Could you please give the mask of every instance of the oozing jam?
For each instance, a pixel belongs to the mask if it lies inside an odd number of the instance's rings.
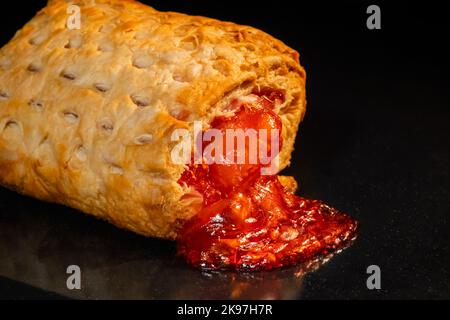
[[[255,164],[246,163],[242,164],[192,164],[182,175],[178,183],[192,187],[203,195],[203,205],[201,210],[183,226],[178,239],[178,251],[191,265],[205,269],[227,269],[243,271],[266,270],[305,262],[322,254],[328,254],[349,244],[356,236],[357,222],[349,216],[338,211],[317,200],[308,200],[291,193],[281,184],[276,175],[262,175],[260,170],[263,165],[259,161]],[[264,88],[253,91],[250,99],[234,100],[231,105],[236,111],[233,117],[217,117],[210,126],[225,133],[227,129],[267,129],[268,132],[277,128],[281,133],[282,123],[278,115],[273,112],[274,104],[284,101],[284,95],[281,91]],[[270,152],[270,133],[266,144]],[[248,140],[244,146],[248,155]],[[235,154],[243,151],[234,149]],[[282,141],[280,135],[279,139],[280,149]]]

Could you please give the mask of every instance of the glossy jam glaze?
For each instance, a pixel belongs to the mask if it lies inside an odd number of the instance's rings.
[[[193,188],[203,195],[203,208],[183,226],[178,238],[178,251],[191,265],[204,269],[226,269],[242,271],[267,270],[304,262],[340,249],[348,245],[356,236],[357,222],[349,216],[336,210],[317,200],[308,200],[293,194],[286,190],[275,175],[261,175],[262,163],[246,164],[204,164],[192,165],[183,173],[179,183]],[[231,118],[217,117],[210,126],[225,132],[226,129],[277,129],[281,132],[281,119],[273,112],[274,104],[283,102],[284,95],[281,91],[264,88],[253,92],[252,99],[231,102],[237,111]],[[249,147],[248,141],[245,145],[246,151]]]

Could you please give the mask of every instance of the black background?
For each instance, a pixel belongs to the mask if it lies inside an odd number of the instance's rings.
[[[298,1],[273,1],[269,3],[258,1],[143,1],[158,9],[206,16],[254,26],[272,34],[300,52],[301,63],[307,71],[307,89],[308,111],[300,129],[291,166],[283,173],[296,176],[300,183],[300,194],[306,197],[322,199],[333,206],[349,213],[360,221],[361,227],[358,239],[353,246],[304,279],[301,297],[306,299],[353,298],[398,298],[405,299],[450,298],[450,239],[449,216],[450,212],[449,159],[450,115],[448,30],[446,8],[439,2],[414,2]],[[102,232],[127,242],[127,246],[157,246],[173,253],[173,244],[134,236],[60,206],[46,204],[0,189],[0,236],[3,228],[18,228],[31,219],[47,219],[60,226],[71,222],[74,227],[107,230]],[[1,35],[0,43],[4,44],[46,1],[16,1],[14,8],[0,10]],[[1,298],[55,297],[49,293],[6,279],[0,281]],[[382,290],[368,291],[365,285],[366,267],[372,264],[380,265],[382,273]],[[382,30],[366,29],[366,7],[371,4],[379,4],[382,15]],[[63,254],[64,246],[60,244],[54,254]],[[69,226],[64,236],[69,238],[71,230]],[[19,205],[21,214],[16,214]]]

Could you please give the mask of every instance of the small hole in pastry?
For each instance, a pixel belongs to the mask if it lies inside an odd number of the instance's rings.
[[[41,67],[36,64],[32,63],[27,67],[27,69],[28,71],[33,72],[39,72],[41,69]]]
[[[70,39],[64,47],[65,48],[69,49],[72,48],[80,48],[82,43],[82,41],[81,37],[77,37]]]
[[[144,55],[142,55],[134,57],[132,64],[135,67],[141,69],[150,67],[154,62],[154,60],[148,56]]]
[[[170,115],[174,118],[181,121],[185,121],[191,114],[188,110],[184,109],[180,109],[178,110],[174,110],[170,111]]]
[[[42,137],[39,143],[39,147],[40,146],[47,142],[48,138],[48,135],[44,135],[46,136]]]
[[[103,43],[98,46],[98,51],[105,52],[111,52],[113,50],[113,46],[109,43]]]
[[[150,105],[150,99],[147,97],[140,95],[131,95],[131,100],[132,98],[133,103],[139,107],[145,107]]]
[[[5,130],[9,128],[19,128],[19,126],[18,122],[17,122],[13,120],[10,120],[6,122],[4,128]]]
[[[38,108],[36,109],[42,110],[44,107],[43,103],[37,100],[33,99],[31,99],[28,104],[30,104],[28,105],[34,108]]]
[[[190,82],[192,81],[200,75],[202,71],[203,66],[197,63],[191,63],[183,69],[175,70],[173,73],[173,78],[175,81],[182,82]]]
[[[67,71],[63,71],[61,74],[62,77],[67,79],[70,80],[75,80],[76,78],[75,74]]]
[[[116,18],[114,19],[109,21],[109,23],[101,25],[98,29],[98,32],[103,33],[109,33],[111,32],[121,24],[121,19]]]
[[[8,93],[6,91],[2,90],[0,90],[0,100],[5,100],[9,98],[10,97]]]
[[[109,134],[114,130],[114,127],[112,121],[108,119],[104,119],[99,122],[99,128],[106,133]]]
[[[124,173],[124,169],[123,168],[119,166],[114,164],[110,164],[110,167],[109,168],[111,173],[114,174],[118,174],[120,175]]]
[[[46,38],[46,36],[44,35],[38,35],[34,37],[29,40],[29,43],[32,45],[38,45],[42,43]]]
[[[135,139],[135,143],[139,145],[147,144],[153,141],[153,136],[150,134],[145,134],[141,135],[136,138]]]
[[[181,40],[178,46],[178,47],[191,51],[196,49],[199,45],[199,41],[197,37],[195,36],[189,36]]]
[[[76,150],[75,153],[76,156],[79,160],[84,161],[87,159],[87,156],[85,148],[84,149],[83,145],[79,145]]]
[[[173,76],[173,80],[177,81],[178,82],[187,82],[187,81],[184,76],[183,73],[178,72],[174,72]]]
[[[103,92],[107,92],[110,88],[107,84],[103,83],[95,83],[94,86],[98,91]]]
[[[148,34],[147,34],[143,32],[138,32],[134,35],[133,39],[136,40],[144,40],[148,38]]]
[[[78,118],[79,118],[77,114],[73,112],[67,111],[66,110],[63,114],[66,121],[72,124],[77,122]]]

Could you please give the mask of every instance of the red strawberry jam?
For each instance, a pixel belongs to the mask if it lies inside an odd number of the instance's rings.
[[[277,175],[262,175],[260,170],[263,165],[259,162],[252,164],[246,162],[242,164],[193,164],[182,174],[179,183],[192,187],[203,195],[203,208],[183,226],[178,238],[178,251],[191,265],[205,269],[227,269],[243,271],[267,270],[300,263],[345,247],[356,237],[357,222],[349,216],[338,211],[317,200],[308,200],[287,191],[279,181]],[[237,111],[234,116],[228,118],[218,117],[211,123],[211,127],[224,132],[228,129],[254,129],[281,130],[282,126],[281,119],[272,111],[274,104],[284,101],[284,95],[281,91],[264,88],[253,91],[252,98],[232,102]],[[270,134],[266,142],[270,152]],[[248,152],[249,144],[247,140],[244,147]],[[280,149],[282,142],[279,136]],[[236,154],[241,150],[234,150]]]

